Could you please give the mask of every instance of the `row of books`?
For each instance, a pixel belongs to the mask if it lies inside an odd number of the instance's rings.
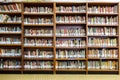
[[[24,57],[27,58],[53,58],[53,51],[46,51],[38,49],[34,50],[26,50],[24,53]]]
[[[5,69],[3,68],[7,69],[5,68],[12,69],[17,69],[21,68],[21,64],[20,61],[16,60],[11,60],[9,59],[5,60],[1,59],[0,62],[0,69]]]
[[[56,18],[56,22],[59,23],[85,23],[85,16],[81,16],[75,15],[77,16],[57,16]]]
[[[118,16],[116,17],[110,16],[109,18],[108,16],[104,17],[96,17],[90,16],[92,17],[88,17],[88,24],[99,24],[112,25],[117,25],[118,23]]]
[[[53,34],[53,30],[48,28],[49,29],[34,29],[28,28],[30,29],[25,29],[25,36],[52,36]]]
[[[0,22],[21,22],[21,17],[15,15],[13,16],[5,14],[0,14]]]
[[[0,12],[21,12],[21,4],[20,4],[14,3],[16,4],[9,4],[5,5],[7,4],[3,5],[0,5]]]
[[[29,17],[25,17],[24,20],[24,24],[53,24],[53,19],[48,17],[46,18],[39,17],[35,18],[36,17],[33,18]]]
[[[86,46],[85,39],[79,38],[81,39],[57,39],[56,42],[56,47],[82,47]]]
[[[116,49],[89,49],[88,52],[88,58],[118,58],[118,50]]]
[[[0,33],[21,33],[21,28],[18,26],[1,26],[0,29]]]
[[[0,44],[21,44],[21,39],[18,37],[0,37]]]
[[[109,60],[110,61],[88,61],[88,69],[97,69],[110,70],[117,70],[118,68],[118,62],[117,61],[113,61]]]
[[[24,68],[27,69],[52,69],[53,67],[53,62],[51,61],[25,61],[24,64]]]
[[[85,50],[84,49],[80,50],[60,50],[60,49],[56,51],[56,58],[85,58]]]
[[[0,0],[0,2],[40,2],[44,0],[42,0]]]
[[[115,6],[89,6],[88,8],[88,12],[91,13],[117,13],[118,12],[117,8],[118,9],[117,5],[113,5]]]
[[[70,26],[72,27],[66,26],[68,27],[64,26],[60,26],[62,27],[57,27],[56,34],[56,36],[85,36],[85,28],[77,26]]]
[[[86,67],[86,65],[84,61],[56,61],[56,68],[59,69],[85,69]]]
[[[100,46],[104,47],[111,46],[115,46],[113,47],[117,46],[117,39],[115,38],[97,38],[91,37],[89,38],[88,39],[88,45],[91,46]]]
[[[27,46],[52,46],[53,42],[51,39],[39,39],[35,38],[35,39],[32,38],[28,39],[30,38],[25,38],[25,40],[24,45]]]
[[[86,10],[86,6],[84,5],[78,5],[74,6],[57,6],[56,8],[56,12],[85,12]]]
[[[5,48],[7,49],[3,48],[0,48],[0,56],[4,56],[2,57],[6,56],[10,57],[11,56],[21,56],[21,49],[17,48],[13,49],[9,49]]]
[[[115,27],[88,27],[88,35],[102,35],[100,36],[104,35],[102,36],[107,35],[116,35],[117,33],[117,28]]]
[[[41,7],[43,6],[35,6],[33,7],[25,7],[24,12],[27,13],[53,13],[53,8],[48,6],[44,7],[45,6]]]

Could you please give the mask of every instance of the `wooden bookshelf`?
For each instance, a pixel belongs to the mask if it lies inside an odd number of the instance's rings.
[[[120,40],[120,9],[120,3],[118,2],[62,2],[0,2],[0,43],[0,55],[15,53],[15,50],[20,50],[21,55],[19,56],[0,56],[0,72],[15,71],[20,71],[21,73],[22,74],[28,72],[38,72],[43,71],[48,72],[50,71],[54,73],[52,74],[57,74],[57,72],[70,72],[68,71],[75,72],[84,72],[87,74],[93,72],[97,73],[102,72],[116,72],[120,74],[120,46],[119,48]],[[15,64],[14,65],[20,64],[21,68],[20,69],[4,68],[3,64],[7,66]],[[19,41],[21,42],[21,44],[17,44],[9,43],[10,44],[6,43],[14,41],[12,42]],[[34,68],[35,66],[39,67],[40,66],[47,66],[44,68]],[[92,51],[90,55],[90,49],[92,49],[96,50],[96,52]],[[104,57],[95,57],[96,55],[102,56]],[[90,63],[94,65],[90,68]],[[12,35],[12,39],[8,37]],[[18,40],[13,38],[21,38]],[[28,55],[31,57],[26,57],[24,56]],[[75,57],[71,57],[72,55],[77,56]],[[104,56],[109,54],[109,57]],[[100,68],[99,70],[98,68],[98,64]],[[105,70],[104,67],[108,67]],[[66,66],[67,68],[62,68]],[[4,44],[2,43],[1,42],[4,42]],[[99,38],[100,40],[97,39]],[[25,45],[28,44],[30,45]],[[105,44],[107,45],[102,45]],[[20,49],[15,49],[18,48]],[[61,68],[56,68],[59,67]]]

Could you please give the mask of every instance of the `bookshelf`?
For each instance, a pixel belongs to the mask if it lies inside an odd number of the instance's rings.
[[[120,66],[119,64],[120,60],[119,51],[120,51],[119,44],[120,37],[119,36],[119,12],[120,14],[119,7],[120,3],[116,2],[104,2],[106,3],[98,2],[81,2],[77,3],[65,2],[8,2],[6,3],[0,2],[0,72],[20,72],[21,74],[33,72],[34,73],[49,73],[56,74],[69,73],[90,74],[98,74],[105,73],[119,74],[120,70]]]

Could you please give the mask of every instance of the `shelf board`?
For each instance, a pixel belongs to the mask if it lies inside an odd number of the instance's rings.
[[[21,71],[21,69],[13,69],[3,68],[5,69],[0,69],[0,71]]]
[[[113,25],[101,24],[88,24],[88,28],[90,26],[95,26],[99,27],[104,26],[111,26],[109,27],[114,26],[120,26],[118,25]]]
[[[84,58],[57,58],[59,59],[55,59],[58,60],[87,60]]]
[[[12,12],[8,11],[10,12],[0,12],[0,14],[21,14],[23,12]]]
[[[53,48],[53,46],[24,46],[24,48]]]
[[[32,12],[34,13],[28,12],[24,12],[24,15],[43,15],[41,16],[45,15],[49,15],[49,16],[54,14],[52,13],[36,13]]]
[[[100,59],[105,60],[118,60],[118,58],[87,58],[90,60],[102,60]]]
[[[58,49],[85,49],[87,47],[55,47]]]
[[[20,33],[10,33],[6,32],[2,33],[0,31],[0,34],[7,34],[12,35],[10,34],[15,35],[22,34]]]
[[[58,38],[86,38],[86,36],[55,36]]]
[[[32,26],[30,27],[34,26],[32,27],[37,26],[55,26],[52,24],[24,24],[24,26]]]
[[[53,60],[53,58],[24,58],[24,60]]]
[[[57,23],[56,21],[56,24],[61,25],[73,24],[75,25],[76,24],[87,24],[85,23]]]
[[[86,71],[86,69],[56,69],[56,71]]]
[[[120,37],[117,35],[88,35],[88,37]]]
[[[7,22],[3,23],[5,22],[0,22],[0,24],[15,24],[13,25],[18,24],[23,24],[20,22]]]
[[[61,14],[65,15],[64,14],[70,15],[68,14],[86,14],[86,12],[56,12],[56,16],[58,14],[63,15]]]
[[[53,36],[23,36],[27,38],[27,37],[30,38],[53,38]]]
[[[0,46],[12,46],[10,47],[15,46],[21,46],[21,44],[0,44]]]
[[[88,48],[117,48],[119,47],[115,47],[105,46],[101,47],[103,46],[88,46]]]
[[[102,71],[110,71],[108,72],[113,71],[119,71],[117,70],[106,69],[88,69],[88,71],[99,71],[97,72]]]
[[[11,58],[15,59],[13,58],[17,59],[21,59],[22,56],[0,56],[0,58],[6,58],[13,59]]]
[[[99,16],[115,16],[119,14],[117,13],[89,13],[88,11],[88,15],[92,15]]]
[[[23,71],[53,71],[53,69],[23,69]]]

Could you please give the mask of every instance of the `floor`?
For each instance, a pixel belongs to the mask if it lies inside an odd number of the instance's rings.
[[[120,76],[118,75],[75,75],[77,74],[73,75],[75,74],[71,75],[53,75],[55,74],[51,75],[42,75],[36,74],[38,75],[34,74],[28,74],[30,75],[26,74],[22,74],[16,75],[10,74],[12,75],[8,74],[10,75],[6,74],[8,75],[2,75],[1,73],[0,78],[0,80],[120,80]]]

